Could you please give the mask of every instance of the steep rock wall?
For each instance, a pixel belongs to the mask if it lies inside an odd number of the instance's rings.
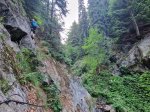
[[[45,65],[41,68],[40,69],[43,74],[48,74],[53,80],[58,87],[60,91],[60,97],[61,103],[63,107],[63,108],[62,112],[91,112],[95,109],[92,110],[92,98],[88,92],[82,85],[79,78],[75,77],[73,78],[68,72],[65,66],[66,65],[61,64],[53,59],[51,58],[47,58],[49,59],[43,60],[43,65]]]
[[[15,54],[14,54],[19,48],[13,46],[18,46],[11,42],[10,36],[6,29],[1,25],[0,26],[0,35],[1,33],[0,42],[0,71],[1,85],[1,87],[3,83],[4,85],[4,90],[7,86],[8,90],[2,91],[2,87],[0,90],[0,102],[3,102],[7,100],[15,100],[23,102],[27,102],[26,90],[21,87],[16,78],[16,74],[14,73],[13,68],[11,62],[7,62],[7,61],[11,61],[13,62],[15,58]],[[4,103],[1,105],[0,106],[0,112],[21,112],[26,111],[27,107],[27,105],[19,105],[15,103],[9,102],[11,103]],[[10,52],[7,51],[9,48],[11,52],[11,55],[9,54]],[[8,58],[8,57],[12,59],[11,60],[9,59]],[[5,85],[4,83],[5,81]],[[7,50],[6,49],[7,47]]]
[[[31,31],[29,23],[24,10],[21,3],[17,0],[14,2],[11,0],[1,0],[0,3],[0,14],[3,20],[4,21],[2,21],[6,29],[7,29],[11,36],[11,39],[12,41],[20,43],[21,48],[23,46],[30,49],[35,49],[34,40],[32,40],[31,35]]]
[[[19,49],[24,47],[33,50],[31,51],[35,51],[35,43],[33,39],[31,37],[31,31],[29,23],[23,8],[22,5],[19,0],[1,0],[0,3],[0,17],[2,21],[0,21],[3,24],[0,24],[0,112],[35,112],[31,109],[29,105],[13,102],[14,101],[29,103],[30,89],[29,91],[28,87],[24,87],[20,85],[18,77],[19,77],[19,69],[17,69],[16,57],[16,53],[21,51]],[[37,112],[43,112],[40,108],[36,108]]]

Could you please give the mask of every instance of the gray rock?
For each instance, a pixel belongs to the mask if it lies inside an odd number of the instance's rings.
[[[16,79],[16,75],[13,71],[10,65],[4,62],[3,57],[2,59],[2,54],[0,53],[0,79],[6,80],[7,81],[9,86],[9,90],[4,94],[4,92],[3,94],[0,87],[0,102],[2,102],[8,100],[8,99],[13,100],[24,102],[27,102],[27,98],[26,91],[23,90],[21,86]],[[15,52],[19,52],[20,50],[17,44],[13,42],[10,40],[10,36],[6,29],[0,24],[0,33],[2,36],[0,40],[0,52],[3,50],[3,44],[1,43],[5,42],[6,45],[12,47]],[[1,104],[0,107],[0,112],[24,112],[29,108],[28,105],[22,105],[10,102],[9,104]],[[7,69],[5,68],[6,66],[7,68]]]
[[[17,112],[15,110],[8,105],[4,104],[3,104],[1,105],[0,106],[0,112]]]
[[[10,0],[1,0],[0,3],[0,16],[1,14],[4,18],[4,25],[6,29],[7,29],[11,36],[11,40],[12,40],[19,43],[20,43],[21,40],[21,42],[20,46],[23,47],[29,48],[34,50],[35,48],[35,43],[31,38],[31,34],[30,36],[31,31],[30,26],[28,21],[28,17],[27,19],[26,14],[23,8],[21,3],[18,1],[15,3],[14,3]]]
[[[146,37],[145,35],[145,38],[134,45],[134,46],[129,52],[127,57],[124,61],[123,60],[121,65],[126,66],[124,67],[130,68],[134,71],[142,71],[140,72],[147,70],[149,70],[150,68],[149,64],[150,60],[150,35],[149,33]]]
[[[43,74],[43,84],[49,85],[50,83],[51,85],[52,80],[51,80],[49,75],[47,74]]]
[[[25,38],[24,36],[20,42],[20,46],[23,47],[30,49],[33,51],[35,51],[35,42],[31,37],[30,35],[26,35]]]
[[[113,75],[120,75],[121,73],[119,67],[116,65],[115,64],[111,70]]]
[[[0,24],[0,52],[1,52],[2,51],[4,50],[3,43],[12,48],[13,48],[12,51],[13,49],[15,53],[20,52],[20,48],[24,48],[23,47],[31,49],[33,51],[35,51],[35,43],[33,39],[32,41],[31,35],[31,31],[29,23],[21,3],[20,1],[13,1],[12,3],[12,0],[0,0],[0,14],[3,18],[3,24],[4,25]],[[4,58],[1,53],[0,54],[0,80],[2,79],[7,81],[8,83],[9,89],[5,94],[1,91],[1,87],[0,90],[0,102],[2,102],[8,100],[8,99],[23,102],[27,102],[27,90],[24,89],[19,83],[17,79],[18,76],[13,72],[11,65],[8,64],[4,62]],[[26,112],[29,108],[29,106],[28,105],[16,104],[15,102],[11,102],[7,104],[1,104],[0,107],[0,112]]]
[[[14,48],[13,49],[16,53],[19,52],[20,52],[19,45],[18,44],[14,42],[9,39],[9,40],[6,41],[7,44],[11,46],[10,47]]]

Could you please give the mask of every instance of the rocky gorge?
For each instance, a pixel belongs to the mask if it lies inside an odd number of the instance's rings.
[[[117,112],[112,105],[107,103],[100,99],[93,98],[82,84],[83,83],[81,78],[77,76],[73,76],[71,72],[68,69],[67,65],[57,60],[49,54],[48,48],[44,44],[43,40],[38,36],[42,34],[36,34],[34,39],[30,36],[32,36],[30,25],[30,21],[22,4],[19,0],[0,0],[0,112]],[[134,44],[127,54],[118,59],[113,69],[113,73],[120,75],[121,71],[120,70],[121,67],[125,67],[134,72],[141,72],[146,71],[150,69],[150,34],[146,33],[143,39],[139,40]],[[51,88],[57,88],[57,92],[54,90],[54,95],[57,95],[61,107],[56,107],[62,109],[58,110],[52,107],[51,103],[48,106],[48,102],[56,103],[55,106],[58,106],[59,104],[53,100],[53,96],[49,100],[49,95],[52,89],[46,89],[46,87],[50,87],[52,85],[56,85]],[[20,69],[20,63],[18,63],[22,61],[24,65]],[[36,83],[38,81],[33,82],[36,78],[39,80],[37,85]],[[39,76],[34,77],[37,72]],[[29,72],[31,68],[32,73]],[[23,75],[27,73],[29,75]]]

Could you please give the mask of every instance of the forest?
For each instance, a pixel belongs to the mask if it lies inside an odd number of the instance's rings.
[[[88,10],[86,10],[83,0],[79,0],[79,23],[74,22],[68,35],[68,39],[65,48],[65,57],[66,55],[68,65],[72,68],[73,74],[78,76],[82,78],[84,85],[93,97],[103,99],[109,104],[112,104],[117,110],[117,112],[148,112],[150,109],[150,97],[149,99],[150,91],[150,75],[149,68],[139,58],[145,58],[137,56],[137,62],[134,62],[134,65],[125,64],[121,63],[129,61],[126,56],[130,55],[129,52],[138,42],[142,41],[149,31],[150,19],[150,0],[88,0]],[[137,65],[141,63],[141,66]],[[137,67],[136,70],[133,68]],[[116,67],[118,68],[116,72]],[[143,51],[139,53],[143,53]]]
[[[88,6],[86,6],[84,0],[78,0],[78,22],[74,21],[67,35],[67,39],[63,45],[61,41],[61,32],[64,31],[64,18],[69,14],[68,5],[68,0],[1,0],[0,3],[0,112],[150,112],[150,0],[88,0]],[[32,19],[36,20],[39,26],[36,31],[34,39],[32,35],[32,28],[30,28],[30,22]],[[9,96],[18,95],[12,99]],[[19,100],[21,96],[24,100]]]

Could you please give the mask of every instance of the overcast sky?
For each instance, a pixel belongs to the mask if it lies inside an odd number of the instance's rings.
[[[64,40],[65,41],[67,37],[67,34],[71,26],[74,21],[78,22],[78,0],[67,0],[68,2],[68,6],[69,14],[68,12],[67,17],[64,18],[65,25],[64,27],[65,29],[63,33],[62,31],[62,42]],[[85,0],[85,3],[87,7],[87,0]]]

